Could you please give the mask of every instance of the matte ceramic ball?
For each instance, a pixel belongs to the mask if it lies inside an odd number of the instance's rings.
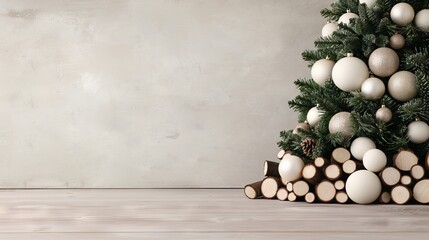
[[[323,86],[324,86],[327,80],[331,78],[332,72],[333,66],[334,68],[335,63],[334,61],[325,59],[322,59],[315,62],[311,69],[311,74],[312,78],[318,85]]]
[[[429,138],[429,125],[422,121],[416,121],[409,124],[408,127],[407,135],[411,142],[418,144],[426,142]]]
[[[389,43],[392,48],[396,50],[402,49],[405,45],[405,38],[400,34],[395,34],[391,36],[389,40]]]
[[[409,24],[413,21],[415,14],[413,7],[410,4],[402,2],[395,5],[391,10],[390,15],[393,22],[401,26],[405,26]]]
[[[366,80],[362,83],[361,90],[362,94],[366,99],[373,100],[377,100],[383,97],[385,93],[385,87],[384,82],[377,78],[370,78]]]
[[[354,57],[346,57],[339,60],[334,66],[332,73],[332,78],[336,86],[340,89],[344,91],[349,92],[360,90],[362,84],[365,80],[369,78],[369,70],[366,64],[361,59]]]
[[[412,73],[408,71],[400,71],[391,76],[388,83],[388,90],[391,96],[395,99],[399,101],[407,101],[413,99],[417,94],[418,93],[416,76]]]
[[[351,114],[348,112],[339,112],[332,117],[329,123],[329,132],[332,133],[341,133],[345,137],[350,137],[352,134],[352,130],[350,118]]]
[[[350,20],[354,18],[359,18],[359,16],[358,15],[354,13],[349,12],[344,14],[339,18],[338,23],[342,23],[348,25],[350,24]]]
[[[390,76],[396,72],[398,70],[400,62],[398,54],[393,50],[389,48],[384,47],[376,49],[372,52],[370,56],[368,61],[369,69],[376,75],[380,77],[386,77]]]
[[[386,107],[381,107],[383,108],[378,109],[376,113],[376,119],[382,122],[387,123],[391,121],[393,115],[391,110],[390,109]]]
[[[278,167],[278,170],[280,175],[282,179],[289,182],[290,181],[294,181],[299,180],[302,176],[302,171],[305,165],[302,159],[296,156],[292,155],[285,155],[281,161]]]
[[[377,175],[372,172],[365,170],[360,170],[351,174],[348,178],[346,182],[346,191],[351,200],[359,204],[369,204],[373,202],[378,199],[381,193],[382,187],[380,180]]]
[[[387,158],[384,152],[378,149],[371,149],[366,152],[363,157],[363,164],[366,169],[373,172],[380,172],[387,164]]]
[[[415,24],[420,30],[425,32],[429,32],[429,9],[425,9],[420,11],[416,14],[416,15],[414,20]]]
[[[358,137],[360,138],[356,138],[352,143],[350,149],[352,156],[357,160],[363,161],[362,160],[364,155],[367,151],[372,149],[376,149],[376,146],[374,142],[370,139],[366,137]]]
[[[310,130],[310,125],[307,123],[300,123],[293,129],[293,133],[296,134],[300,134],[301,130],[306,130],[306,131]]]
[[[378,0],[359,0],[360,4],[366,3],[366,4],[368,8],[373,8],[375,5],[377,1]]]
[[[332,35],[337,29],[338,31],[338,24],[336,22],[333,22],[325,24],[323,28],[322,29],[322,37],[326,37]]]
[[[310,126],[314,126],[318,123],[320,122],[322,113],[316,108],[318,107],[314,107],[310,109],[307,114],[307,121]]]

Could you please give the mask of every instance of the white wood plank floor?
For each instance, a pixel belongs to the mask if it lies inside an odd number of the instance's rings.
[[[429,239],[429,206],[413,205],[406,206],[388,205],[372,205],[368,206],[294,203],[282,202],[275,200],[247,200],[240,189],[63,189],[65,190],[0,190],[0,239],[10,240],[21,239],[70,240],[101,239],[105,240],[116,239],[260,239],[395,239]]]

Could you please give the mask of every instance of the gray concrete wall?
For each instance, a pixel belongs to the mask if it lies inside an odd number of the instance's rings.
[[[76,0],[0,1],[0,187],[240,187],[251,181],[261,179],[263,159],[275,159],[279,131],[295,127],[297,116],[288,109],[287,102],[297,94],[292,81],[310,74],[299,54],[305,49],[311,48],[325,22],[319,14],[320,9],[328,6],[331,1],[253,0]]]

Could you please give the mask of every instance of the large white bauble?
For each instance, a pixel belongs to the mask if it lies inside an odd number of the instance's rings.
[[[366,169],[373,172],[380,172],[387,164],[387,158],[384,152],[378,149],[371,149],[366,152],[363,157],[363,164]]]
[[[370,139],[366,137],[359,137],[354,140],[351,145],[350,150],[354,158],[361,161],[362,160],[364,155],[368,150],[375,149],[376,147],[375,143]]]
[[[363,96],[367,99],[371,100],[375,100],[379,99],[383,97],[385,93],[385,86],[383,82],[378,78],[372,77],[364,81],[361,87],[361,91]]]
[[[377,175],[372,172],[365,170],[360,170],[351,174],[348,178],[346,182],[346,191],[351,200],[359,204],[369,204],[377,200],[381,193],[382,187],[380,180]]]
[[[335,22],[331,22],[326,24],[325,24],[323,28],[322,29],[322,37],[326,37],[332,35],[337,29],[338,31],[338,24]]]
[[[411,142],[418,144],[426,142],[429,138],[429,128],[428,124],[422,121],[414,121],[408,125],[408,128],[407,135]]]
[[[350,24],[350,19],[356,18],[360,18],[358,17],[360,16],[354,13],[348,12],[344,14],[339,18],[338,23],[342,23],[348,25]]]
[[[302,171],[305,165],[302,159],[296,156],[292,155],[285,155],[281,161],[278,167],[278,170],[280,175],[283,180],[288,182],[290,181],[294,181],[299,180],[302,176]]]
[[[322,59],[315,62],[311,69],[311,74],[312,78],[318,85],[323,86],[324,86],[327,80],[331,78],[332,72],[332,70],[335,64],[335,62],[331,60],[326,59]]]
[[[318,123],[320,122],[322,113],[323,112],[319,111],[317,107],[314,107],[310,109],[307,114],[307,121],[310,126],[314,126]]]
[[[425,32],[429,32],[429,9],[424,9],[420,11],[416,14],[416,15],[414,20],[415,24],[420,30]]]
[[[341,133],[345,137],[350,137],[352,134],[352,130],[350,118],[351,114],[348,112],[340,112],[336,114],[330,119],[329,126],[329,132],[332,133]]]
[[[400,60],[398,55],[395,51],[390,48],[385,47],[381,47],[373,51],[370,56],[368,60],[368,65],[370,70],[376,75],[380,77],[386,77],[390,76],[395,73],[398,69],[400,64]]]
[[[361,59],[354,57],[346,57],[339,60],[334,66],[332,73],[332,78],[336,86],[340,89],[347,92],[351,92],[360,89],[362,84],[365,80],[369,78],[369,70],[366,64]]]
[[[359,0],[360,4],[366,3],[366,4],[368,8],[373,8],[375,5],[377,1],[378,0]]]
[[[400,71],[391,76],[388,83],[388,90],[391,96],[395,99],[399,101],[407,101],[412,99],[418,94],[416,75],[408,71]]]
[[[413,7],[410,4],[402,2],[400,3],[396,3],[391,10],[390,15],[393,22],[401,26],[405,26],[409,24],[413,21],[415,14]]]

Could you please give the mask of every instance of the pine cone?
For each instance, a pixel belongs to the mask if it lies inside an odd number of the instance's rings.
[[[316,144],[316,142],[315,140],[310,138],[307,138],[303,140],[300,145],[301,145],[303,153],[308,156],[311,156]]]

